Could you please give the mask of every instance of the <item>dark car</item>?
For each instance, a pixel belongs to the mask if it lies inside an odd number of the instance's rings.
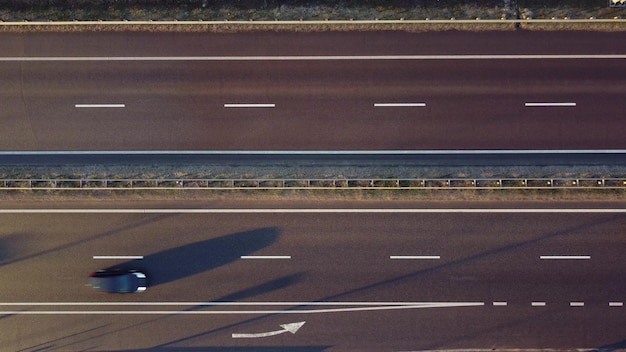
[[[125,293],[142,292],[146,290],[147,284],[146,274],[135,270],[122,271],[120,270],[100,270],[90,274],[89,281],[90,286],[94,289],[106,292],[117,293]]]

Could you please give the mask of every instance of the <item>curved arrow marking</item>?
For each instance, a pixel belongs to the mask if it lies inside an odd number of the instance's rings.
[[[294,334],[307,322],[303,321],[301,322],[291,323],[279,325],[283,329],[274,331],[259,333],[233,333],[231,338],[260,338],[273,336],[281,334],[288,332]]]

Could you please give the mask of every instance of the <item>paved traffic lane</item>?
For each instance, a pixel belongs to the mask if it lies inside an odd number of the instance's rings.
[[[36,62],[22,63],[17,76],[15,64],[0,65],[9,78],[1,83],[7,94],[1,116],[7,122],[0,138],[2,150],[418,150],[461,149],[624,149],[625,126],[618,117],[625,111],[623,60],[556,59],[484,60],[418,60],[371,60],[204,62]],[[532,104],[571,104],[562,106],[526,106]]]
[[[398,31],[358,32],[281,33],[259,31],[250,33],[147,33],[143,32],[53,33],[1,33],[0,48],[4,56],[100,56],[104,55],[119,56],[204,55],[326,55],[435,54],[565,54],[582,53],[609,54],[624,53],[624,48],[620,45],[623,40],[623,32],[579,31],[476,31],[452,31],[413,33]]]
[[[505,213],[278,213],[256,214],[248,212],[183,214],[2,214],[2,260],[0,302],[20,304],[0,307],[7,313],[0,322],[12,349],[45,346],[69,349],[213,348],[222,347],[297,346],[323,350],[406,350],[439,348],[546,347],[598,347],[623,341],[625,287],[622,260],[625,249],[623,231],[626,221],[623,213],[518,213],[513,210]],[[151,275],[151,286],[142,294],[120,296],[96,293],[84,285],[89,271],[111,266],[141,268]],[[281,324],[306,321],[300,332],[261,339],[233,339],[232,334],[276,331]],[[142,255],[140,260],[93,259],[97,255]],[[75,313],[48,316],[42,311],[70,311]],[[106,306],[79,302],[110,302]],[[226,305],[202,304],[217,301],[230,303]],[[124,311],[113,315],[95,312]]]

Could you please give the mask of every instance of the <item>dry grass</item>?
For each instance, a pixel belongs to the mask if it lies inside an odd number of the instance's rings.
[[[520,29],[524,30],[559,31],[563,30],[606,31],[626,31],[626,23],[614,23],[600,22],[596,23],[584,22],[573,22],[569,23],[556,21],[552,23],[527,23],[521,22],[518,28],[512,23],[383,23],[361,23],[339,24],[335,23],[321,24],[257,24],[253,23],[193,24],[189,25],[181,24],[122,24],[60,25],[34,25],[0,26],[0,32],[22,33],[45,32],[180,32],[226,33],[259,32],[263,31],[274,32],[322,32],[377,31],[395,31],[416,32],[443,31],[510,31]]]
[[[277,202],[286,201],[305,201],[309,202],[326,201],[497,201],[501,202],[514,201],[534,201],[549,202],[553,201],[622,202],[626,199],[626,190],[604,190],[600,189],[588,190],[565,189],[551,190],[440,190],[353,190],[349,189],[327,190],[271,190],[237,189],[235,190],[84,190],[79,191],[61,190],[34,190],[30,191],[16,190],[3,190],[0,194],[1,201],[97,201],[114,201],[118,200],[135,201],[263,201]]]

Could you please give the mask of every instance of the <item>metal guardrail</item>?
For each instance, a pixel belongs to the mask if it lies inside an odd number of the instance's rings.
[[[359,190],[425,190],[464,189],[486,190],[507,189],[626,189],[626,178],[324,178],[290,179],[268,178],[212,179],[197,179],[174,178],[170,179],[0,179],[0,191],[13,190],[170,190],[225,190],[244,189],[267,190],[344,190],[348,189]]]

